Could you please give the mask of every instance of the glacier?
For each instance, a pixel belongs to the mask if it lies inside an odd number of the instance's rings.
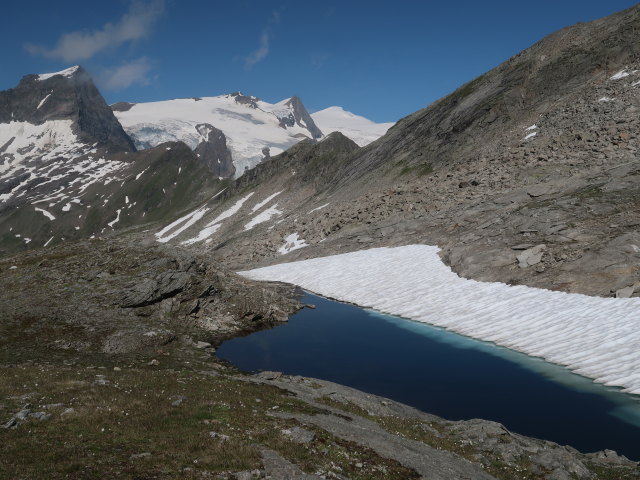
[[[393,248],[376,248],[337,255],[274,265],[238,273],[250,279],[291,283],[323,296],[355,304],[382,312],[441,327],[469,337],[491,342],[568,368],[576,373],[608,386],[620,387],[628,393],[640,394],[640,298],[619,299],[594,297],[522,286],[512,286],[495,282],[482,282],[461,278],[441,261],[438,247],[426,245],[410,245]]]

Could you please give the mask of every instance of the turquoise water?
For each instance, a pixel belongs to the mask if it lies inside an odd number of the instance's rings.
[[[222,343],[217,355],[245,371],[272,370],[325,379],[396,400],[449,419],[484,418],[500,422],[515,432],[570,445],[584,452],[606,449],[613,449],[635,460],[640,459],[640,398],[597,384],[562,367],[488,343],[475,340],[435,327],[306,294],[302,302],[316,304],[316,309],[305,309],[290,318],[287,324]]]

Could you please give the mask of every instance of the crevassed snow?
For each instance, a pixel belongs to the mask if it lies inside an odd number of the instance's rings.
[[[212,221],[207,224],[199,233],[196,237],[180,242],[184,245],[190,245],[207,239],[220,228],[221,222],[235,214],[242,206],[255,192],[251,192],[244,197],[240,199],[231,207],[220,214]]]
[[[376,140],[385,134],[390,127],[394,125],[394,122],[384,123],[376,123],[364,117],[349,112],[338,106],[333,106],[311,114],[312,119],[325,136],[337,130],[360,146],[364,146]]]
[[[194,150],[204,138],[195,126],[207,123],[223,131],[236,169],[236,178],[244,173],[245,167],[251,168],[263,160],[262,148],[270,147],[272,156],[287,149],[305,137],[310,138],[312,134],[305,128],[296,124],[291,127],[281,128],[279,116],[285,116],[292,112],[292,107],[287,105],[288,99],[273,105],[256,99],[257,108],[253,108],[248,105],[237,103],[234,97],[229,94],[215,97],[204,97],[198,100],[191,98],[136,104],[126,112],[113,112],[139,148],[148,148],[169,141],[183,141]]]
[[[251,213],[255,213],[257,211],[265,205],[282,192],[283,191],[278,191],[257,204],[252,208]]]
[[[41,81],[46,80],[52,77],[57,75],[61,75],[65,77],[69,77],[71,76],[78,70],[79,66],[77,65],[72,67],[71,67],[61,71],[50,73],[41,74],[37,76],[37,80]]]
[[[260,213],[255,216],[251,221],[244,225],[244,230],[250,230],[255,226],[261,223],[265,222],[269,220],[274,216],[280,215],[283,212],[277,209],[277,203]]]
[[[448,329],[464,335],[491,342],[565,366],[577,373],[606,385],[622,387],[628,392],[640,395],[640,298],[615,299],[594,297],[492,282],[480,282],[461,278],[440,261],[437,246],[411,245],[397,248],[378,248],[339,255],[271,266],[240,273],[249,278],[293,283],[318,294]]]
[[[38,207],[35,207],[35,211],[41,212],[44,215],[51,220],[55,220],[56,217],[48,211]]]
[[[304,239],[300,239],[298,232],[291,234],[285,238],[285,242],[278,250],[279,253],[283,255],[295,250],[302,248],[308,245]]]

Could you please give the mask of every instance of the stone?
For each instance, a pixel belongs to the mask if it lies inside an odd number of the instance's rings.
[[[268,380],[275,380],[281,377],[282,373],[281,372],[265,371],[257,374],[256,377],[261,379]]]
[[[16,417],[12,417],[11,419],[1,426],[1,428],[7,429],[12,428],[16,428],[18,423]]]
[[[212,346],[209,342],[199,341],[195,343],[195,347],[199,349],[204,349],[212,347]]]
[[[526,250],[516,256],[517,259],[521,268],[526,268],[537,264],[541,262],[543,256],[546,249],[546,245],[540,244]]]
[[[217,439],[222,441],[226,441],[230,439],[231,438],[227,435],[221,434],[214,431],[210,431],[209,434],[210,438]]]
[[[31,414],[31,410],[25,408],[20,411],[15,415],[15,419],[18,420],[26,420],[29,416]]]
[[[103,386],[109,385],[111,382],[105,378],[105,375],[96,375],[96,379],[94,382],[94,384],[98,385]]]
[[[154,304],[178,294],[185,288],[191,279],[191,275],[185,272],[179,271],[166,271],[161,273],[155,279],[145,278],[135,284],[133,288],[127,289],[119,303],[122,308],[136,308]]]
[[[142,452],[144,453],[134,454],[130,455],[130,460],[134,460],[146,458],[151,456],[151,453],[149,452]]]
[[[177,407],[181,405],[186,399],[187,401],[187,397],[183,396],[178,396],[171,404],[172,406]]]
[[[50,413],[42,412],[34,412],[29,415],[29,418],[32,418],[41,421],[45,421],[50,419],[52,415]]]
[[[635,287],[636,286],[633,285],[626,287],[616,290],[615,295],[616,298],[630,298],[633,294],[635,291]]]
[[[297,443],[302,444],[306,444],[311,442],[315,439],[315,435],[312,431],[299,427],[293,427],[288,429],[282,430],[282,433],[291,440]]]

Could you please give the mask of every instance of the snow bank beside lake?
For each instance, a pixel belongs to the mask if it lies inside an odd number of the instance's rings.
[[[372,308],[387,313],[443,327],[464,335],[491,342],[561,365],[605,385],[622,387],[629,393],[640,394],[640,298],[619,299],[594,297],[498,283],[480,282],[461,278],[442,262],[434,246],[412,245],[395,248],[380,248],[271,266],[239,273],[251,279],[288,282],[324,296]]]

